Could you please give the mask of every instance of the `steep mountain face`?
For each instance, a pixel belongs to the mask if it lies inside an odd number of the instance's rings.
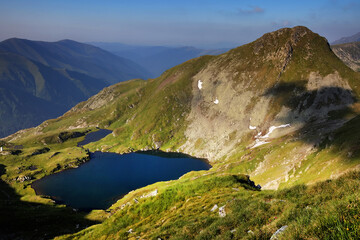
[[[23,39],[9,39],[0,43],[0,74],[1,90],[7,93],[0,96],[0,103],[2,107],[0,115],[0,136],[3,137],[20,129],[31,127],[36,125],[47,119],[57,117],[78,103],[97,93],[107,85],[134,78],[147,76],[146,71],[136,64],[95,47],[69,40],[65,40],[53,43],[49,42],[30,41]]]
[[[0,43],[0,51],[15,53],[47,66],[59,69],[66,69],[88,75],[94,78],[98,78],[107,81],[110,85],[118,82],[135,78],[142,78],[146,77],[146,71],[140,66],[129,60],[114,55],[99,48],[89,45],[70,40],[64,40],[56,42],[50,42],[32,41],[23,39],[11,38]]]
[[[114,130],[114,133],[96,144],[90,144],[90,149],[106,151],[125,152],[160,148],[165,151],[180,151],[197,157],[206,158],[214,164],[218,163],[231,162],[247,172],[255,180],[266,188],[277,188],[283,184],[290,185],[302,178],[306,183],[328,178],[347,170],[349,165],[344,165],[341,157],[324,168],[318,178],[308,179],[306,178],[319,168],[312,164],[306,171],[299,170],[312,154],[314,154],[327,136],[332,139],[333,132],[349,120],[354,113],[359,91],[359,74],[346,67],[331,50],[325,38],[321,37],[303,26],[290,29],[282,29],[265,35],[256,41],[232,50],[219,56],[206,56],[191,60],[167,71],[160,77],[147,82],[137,81],[111,86],[92,98],[88,102],[82,103],[57,120],[44,123],[35,129],[29,130],[28,135],[32,132],[38,136],[42,133],[50,134],[55,125],[62,131],[89,126],[106,127]],[[276,139],[291,143],[280,149]],[[19,138],[26,135],[18,134],[8,138]],[[351,161],[351,167],[358,166],[356,161]]]
[[[198,141],[206,141],[206,146],[201,154],[211,159],[218,159],[234,150],[237,141],[230,141],[227,139],[242,139],[247,134],[258,135],[258,139],[267,139],[263,136],[269,131],[270,126],[280,126],[289,124],[289,126],[277,130],[278,136],[300,129],[313,118],[321,122],[328,112],[348,105],[354,102],[348,82],[343,80],[336,68],[319,70],[324,63],[313,57],[314,50],[320,51],[319,55],[324,55],[328,58],[335,58],[324,40],[304,28],[296,28],[291,30],[286,29],[265,35],[260,39],[250,44],[229,52],[207,66],[193,78],[202,83],[202,89],[196,88],[196,82],[194,83],[192,105],[189,117],[190,124],[185,133],[188,143],[185,147],[186,151],[191,151],[191,145]],[[308,44],[312,41],[316,42],[323,41],[315,47]],[[313,60],[313,66],[308,65]],[[335,104],[325,104],[331,101]],[[307,58],[308,62],[301,62]],[[337,97],[341,101],[336,101]],[[209,147],[212,151],[208,151]]]
[[[151,78],[160,76],[164,71],[182,63],[186,61],[200,56],[207,55],[218,55],[228,50],[226,49],[208,50],[200,49],[192,47],[175,47],[153,46],[131,46],[119,43],[90,43],[96,46],[98,46],[119,56],[122,57],[128,58],[146,68],[150,74],[149,76]]]
[[[90,96],[96,93],[108,84],[102,80],[94,78],[80,73],[67,70],[57,70],[49,67],[16,54],[0,52],[0,88],[2,92],[0,99],[1,108],[0,113],[0,136],[5,136],[18,130],[39,124],[46,119],[57,117],[76,104],[86,99]]]
[[[360,41],[360,32],[358,33],[357,33],[353,35],[348,37],[344,37],[333,42],[330,44],[335,45],[347,43],[356,42]]]
[[[355,71],[360,71],[360,41],[356,42],[354,42],[336,45],[332,45],[331,47],[335,54],[349,67]]]
[[[138,79],[119,83],[106,88],[88,100],[77,105],[61,117],[46,121],[37,127],[20,131],[3,139],[0,143],[10,149],[16,144],[25,147],[20,151],[0,157],[0,164],[6,165],[6,175],[1,178],[9,183],[28,199],[40,202],[45,200],[35,195],[27,186],[32,181],[54,172],[79,165],[88,156],[86,150],[75,146],[80,139],[71,139],[59,144],[59,136],[82,135],[99,127],[113,130],[112,134],[97,142],[86,144],[85,149],[121,153],[152,149],[183,152],[194,156],[208,159],[213,166],[209,171],[191,172],[174,181],[161,182],[130,192],[106,211],[93,211],[88,219],[101,219],[102,223],[83,230],[73,235],[65,235],[59,239],[87,239],[91,238],[130,239],[139,237],[146,239],[269,239],[282,226],[287,226],[282,239],[323,238],[359,238],[358,203],[359,172],[349,173],[336,180],[331,180],[347,172],[360,169],[360,123],[358,98],[360,93],[360,74],[351,70],[333,53],[326,40],[303,26],[279,30],[265,35],[253,42],[217,56],[203,56],[186,62],[166,71],[158,78],[146,81]],[[47,153],[29,157],[37,149],[42,149],[46,145]],[[259,191],[252,180],[270,191]],[[143,198],[156,191],[155,197]],[[24,180],[26,175],[31,180]]]

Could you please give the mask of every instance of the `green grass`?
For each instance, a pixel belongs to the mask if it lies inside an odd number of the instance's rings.
[[[274,232],[283,225],[289,226],[280,239],[358,239],[360,235],[360,206],[359,202],[360,172],[353,172],[333,181],[329,180],[309,187],[301,185],[277,191],[258,191],[246,183],[245,176],[223,175],[201,176],[195,182],[189,178],[180,180],[175,183],[168,183],[166,188],[162,188],[164,184],[156,184],[147,190],[149,191],[155,187],[160,190],[158,196],[147,199],[140,199],[138,204],[132,200],[145,190],[139,190],[122,200],[113,207],[113,215],[100,225],[82,231],[74,235],[62,237],[58,239],[134,239],[138,236],[145,239],[213,239],[269,239]],[[210,212],[215,203],[220,207],[225,205],[227,216],[223,218],[219,217],[218,211]],[[131,205],[122,209],[117,206],[130,201]],[[133,233],[128,233],[129,229],[133,229]]]
[[[162,150],[171,149],[175,149],[183,144],[185,140],[183,134],[186,128],[187,124],[185,120],[190,110],[192,83],[192,77],[208,62],[214,58],[211,56],[206,56],[193,60],[191,60],[183,64],[166,71],[162,76],[157,79],[151,80],[147,83],[146,87],[142,89],[139,95],[140,100],[134,107],[131,112],[125,114],[116,119],[109,127],[114,130],[116,136],[109,136],[100,142],[88,145],[91,150],[102,149],[102,146],[107,145],[106,149],[115,152],[121,152],[146,148],[157,148],[154,144],[156,141]],[[127,149],[123,148],[127,145]]]

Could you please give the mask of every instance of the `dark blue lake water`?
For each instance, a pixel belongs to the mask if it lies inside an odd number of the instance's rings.
[[[105,129],[101,129],[95,132],[88,133],[85,137],[85,139],[77,144],[79,146],[83,146],[89,143],[93,142],[98,141],[106,136],[113,132],[110,130]]]
[[[91,160],[75,169],[71,169],[55,174],[46,177],[33,183],[32,186],[38,194],[50,196],[56,200],[72,207],[82,209],[106,209],[117,200],[132,190],[160,181],[164,181],[177,179],[184,174],[191,171],[206,170],[211,167],[208,163],[202,160],[181,156],[177,154],[171,154],[163,153],[158,155],[139,153],[133,153],[121,155],[113,153],[108,153],[96,152],[91,154]]]

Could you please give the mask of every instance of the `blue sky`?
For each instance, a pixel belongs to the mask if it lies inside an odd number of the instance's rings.
[[[98,41],[109,42],[120,42],[130,44],[153,45],[189,45],[201,47],[230,47],[240,45],[254,40],[265,33],[284,27],[303,25],[325,37],[331,42],[344,36],[350,36],[360,31],[360,0],[305,0],[301,1],[281,0],[149,0],[13,0],[0,0],[0,41],[13,37],[25,38],[34,40],[55,41],[63,39],[71,39],[84,42]]]

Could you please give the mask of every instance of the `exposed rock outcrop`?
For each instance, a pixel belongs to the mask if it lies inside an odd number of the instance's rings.
[[[357,42],[348,43],[336,45],[331,46],[332,49],[337,56],[349,67],[355,71],[360,71],[360,43],[359,41]]]

